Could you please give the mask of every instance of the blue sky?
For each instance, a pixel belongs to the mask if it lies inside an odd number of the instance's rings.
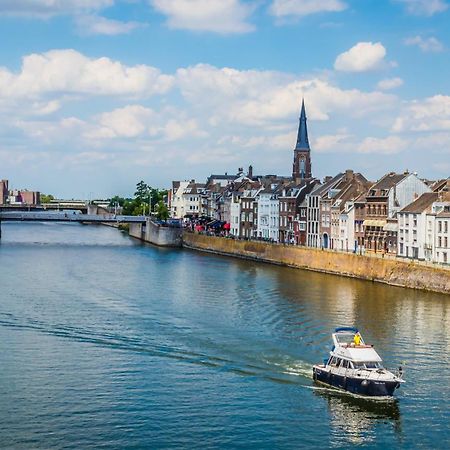
[[[168,187],[173,179],[205,179],[209,173],[233,172],[252,163],[257,173],[290,174],[301,98],[306,102],[314,175],[321,178],[352,167],[374,181],[388,171],[412,170],[427,178],[442,178],[450,176],[450,26],[450,1],[443,0],[0,0],[0,149],[0,177],[9,179],[13,187],[35,189],[65,197],[96,197],[131,194],[140,178],[157,187]]]

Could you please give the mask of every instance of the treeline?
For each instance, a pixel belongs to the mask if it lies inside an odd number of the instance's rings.
[[[153,188],[141,180],[136,186],[136,191],[133,198],[125,198],[118,196],[111,197],[109,205],[110,207],[121,206],[123,215],[149,215],[149,210],[160,220],[167,220],[169,216],[169,212],[166,203],[168,193],[167,190],[162,190],[155,188]]]

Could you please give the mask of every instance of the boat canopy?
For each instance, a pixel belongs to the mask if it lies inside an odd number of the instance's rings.
[[[339,327],[335,329],[335,331],[336,333],[341,332],[349,332],[358,333],[358,329],[354,327]]]

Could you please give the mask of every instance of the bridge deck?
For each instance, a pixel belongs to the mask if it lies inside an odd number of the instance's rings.
[[[28,222],[32,221],[37,222],[58,222],[101,223],[145,223],[147,217],[141,216],[113,215],[94,215],[70,213],[60,213],[52,212],[48,213],[40,212],[0,212],[0,221],[24,221]]]

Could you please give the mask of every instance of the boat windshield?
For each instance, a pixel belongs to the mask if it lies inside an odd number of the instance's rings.
[[[353,343],[355,334],[353,333],[337,333],[336,336],[337,342],[340,344],[348,344]]]
[[[378,362],[357,362],[353,361],[353,365],[355,369],[381,369],[384,367]]]

